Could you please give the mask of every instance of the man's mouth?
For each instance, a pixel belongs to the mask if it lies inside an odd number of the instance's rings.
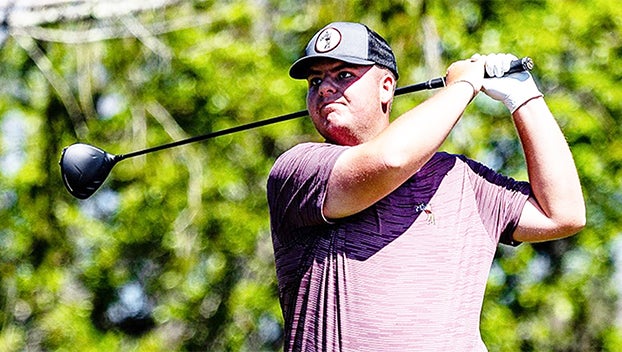
[[[340,103],[333,101],[332,102],[328,102],[321,105],[319,110],[322,114],[326,115],[337,110]]]

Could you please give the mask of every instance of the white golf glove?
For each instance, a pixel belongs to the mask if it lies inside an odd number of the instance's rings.
[[[504,73],[509,70],[511,61],[518,60],[516,56],[509,54],[492,54],[484,56],[486,73],[493,78],[485,78],[483,81],[482,91],[492,99],[503,102],[508,109],[512,113],[525,103],[531,99],[543,96],[536,85],[531,75],[528,71],[519,72],[504,76]]]

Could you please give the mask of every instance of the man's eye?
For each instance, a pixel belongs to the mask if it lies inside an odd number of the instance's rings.
[[[316,77],[314,78],[310,78],[309,81],[310,86],[319,86],[321,84],[322,80],[321,78]]]
[[[346,79],[354,76],[353,75],[351,72],[345,71],[341,71],[338,76],[339,76],[340,79]]]

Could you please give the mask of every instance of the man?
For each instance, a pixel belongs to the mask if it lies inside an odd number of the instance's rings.
[[[578,232],[585,225],[585,208],[578,176],[566,141],[529,73],[505,75],[513,55],[477,56],[451,64],[447,71],[447,86],[390,123],[389,118],[398,72],[393,52],[383,38],[362,24],[338,22],[324,27],[310,40],[303,57],[292,65],[289,76],[308,81],[307,107],[314,125],[327,142],[299,144],[278,158],[268,179],[268,197],[280,297],[285,323],[285,350],[324,351],[407,351],[486,351],[479,332],[479,318],[489,269],[499,242],[512,245],[561,238]],[[466,157],[437,151],[479,90],[504,103],[511,112],[526,156],[529,182],[519,182],[499,174]],[[484,71],[496,78],[484,79]]]

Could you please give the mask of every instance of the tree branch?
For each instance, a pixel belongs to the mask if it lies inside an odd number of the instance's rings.
[[[86,124],[79,104],[73,95],[69,84],[54,69],[53,64],[32,38],[19,36],[14,39],[28,54],[56,92],[65,107],[73,122],[77,137],[85,137],[87,130]]]
[[[4,1],[0,0],[0,13],[4,13],[4,21],[8,27],[21,28],[64,22],[62,23],[92,19],[100,20],[127,16],[139,12],[150,10],[154,11],[180,3],[182,0],[22,0]]]
[[[65,43],[66,44],[81,44],[90,43],[113,39],[130,38],[135,36],[125,26],[115,23],[109,20],[103,20],[98,23],[97,27],[84,30],[74,30],[50,28],[46,28],[38,26],[28,27],[8,27],[9,34],[13,36],[17,35],[28,36],[41,41]],[[171,20],[164,22],[154,23],[147,25],[143,25],[148,32],[155,36],[156,35],[202,26],[212,23],[212,16],[204,15],[202,16],[188,16]]]

